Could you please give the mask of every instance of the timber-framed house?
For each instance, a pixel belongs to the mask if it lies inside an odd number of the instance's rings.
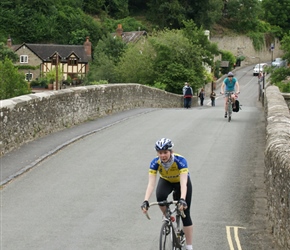
[[[20,45],[11,45],[11,39],[8,39],[7,43],[8,47],[12,48],[17,55],[19,56],[19,60],[14,64],[19,67],[20,71],[24,73],[27,81],[31,81],[43,76],[58,66],[61,72],[62,78],[58,80],[66,81],[68,78],[80,81],[85,77],[88,72],[89,68],[89,63],[91,59],[91,55],[92,51],[91,46],[91,42],[89,41],[89,37],[87,37],[83,45],[68,45],[46,44],[36,44],[24,43]]]

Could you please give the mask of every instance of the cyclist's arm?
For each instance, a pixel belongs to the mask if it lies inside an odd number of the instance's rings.
[[[143,199],[148,201],[153,191],[154,191],[156,180],[157,175],[151,174],[149,174],[149,176],[147,188],[145,194],[145,198]]]
[[[224,93],[224,91],[225,83],[223,82],[221,86],[221,91],[219,92]]]
[[[236,88],[236,93],[239,93],[240,92],[239,85],[238,81],[237,80],[235,87],[236,87],[235,90]]]
[[[185,201],[187,192],[187,187],[188,173],[181,173],[180,176],[180,182],[181,194],[180,198],[184,199]]]

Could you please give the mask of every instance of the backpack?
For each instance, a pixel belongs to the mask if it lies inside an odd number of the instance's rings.
[[[235,108],[233,108],[233,112],[239,112],[240,109],[240,105],[238,100],[235,100]]]
[[[185,92],[185,96],[192,96],[192,92],[190,87],[186,87]]]

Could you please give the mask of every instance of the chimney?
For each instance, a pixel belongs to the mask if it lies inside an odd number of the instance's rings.
[[[123,32],[122,25],[123,24],[118,24],[118,26],[116,30],[116,32],[117,36],[122,37]]]
[[[12,40],[9,35],[9,38],[7,40],[7,45],[10,49],[12,46]]]
[[[92,45],[90,41],[89,40],[89,36],[87,36],[86,39],[85,43],[84,41],[84,46],[85,52],[87,56],[91,57],[92,51]]]

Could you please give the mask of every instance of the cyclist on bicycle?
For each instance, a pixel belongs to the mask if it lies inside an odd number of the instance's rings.
[[[158,155],[151,162],[149,170],[149,180],[145,195],[144,201],[141,206],[144,213],[149,209],[149,203],[148,201],[151,195],[154,190],[158,171],[160,175],[156,191],[156,197],[158,202],[166,200],[170,193],[173,191],[173,199],[179,201],[181,210],[184,210],[186,217],[182,218],[184,231],[186,239],[186,250],[192,250],[193,224],[190,215],[190,208],[192,192],[192,187],[188,168],[186,159],[181,155],[174,153],[172,149],[174,145],[170,139],[162,138],[156,142],[155,147]],[[165,215],[166,207],[160,206],[161,210]]]
[[[235,105],[235,94],[238,94],[239,92],[239,84],[237,79],[235,78],[233,73],[231,72],[229,72],[227,76],[224,80],[221,86],[221,94],[225,94],[225,92],[231,92],[233,93],[231,96],[233,105],[234,103]],[[225,96],[225,106],[224,104],[225,110],[225,116],[223,117],[227,118],[227,114],[228,106],[227,108],[228,104],[227,106],[228,98],[226,94]]]

